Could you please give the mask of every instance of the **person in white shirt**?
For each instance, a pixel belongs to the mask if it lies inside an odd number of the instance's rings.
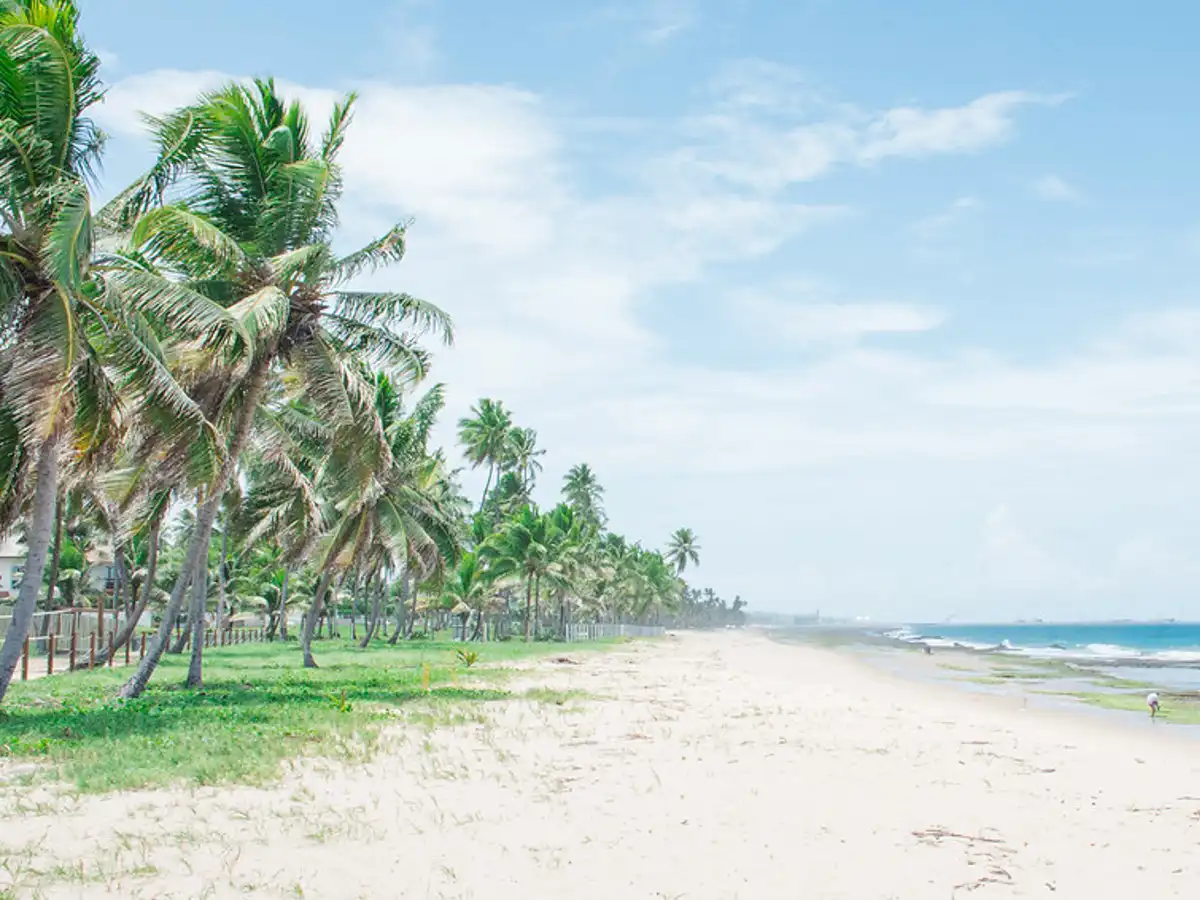
[[[1151,692],[1147,697],[1147,702],[1150,712],[1151,718],[1156,718],[1159,711],[1159,698],[1157,692]]]

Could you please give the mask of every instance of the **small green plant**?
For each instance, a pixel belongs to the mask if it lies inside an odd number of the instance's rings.
[[[326,694],[327,698],[331,701],[339,713],[349,713],[353,711],[353,705],[348,698],[347,691],[343,688],[340,692]]]
[[[456,654],[457,659],[467,668],[469,669],[479,661],[480,655],[478,651],[471,650],[459,649]]]

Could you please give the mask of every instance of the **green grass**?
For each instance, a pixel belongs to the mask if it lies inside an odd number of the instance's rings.
[[[1144,695],[1140,694],[1076,692],[1052,692],[1059,696],[1069,696],[1096,707],[1105,709],[1136,712],[1149,716]],[[1161,705],[1159,717],[1172,724],[1200,724],[1200,696],[1192,694],[1179,695],[1160,692]]]
[[[188,657],[166,655],[144,697],[129,702],[116,699],[116,692],[128,673],[108,669],[85,671],[13,685],[0,710],[0,755],[41,763],[34,778],[66,781],[85,793],[183,784],[266,783],[279,776],[281,762],[308,754],[353,760],[368,758],[378,747],[382,726],[410,714],[429,725],[473,721],[469,708],[514,696],[498,687],[503,664],[531,657],[596,649],[599,645],[504,642],[476,646],[481,660],[468,670],[455,657],[462,644],[422,642],[360,650],[344,642],[323,642],[315,648],[320,669],[304,670],[296,644],[255,644],[207,650],[204,689],[196,692],[182,688]],[[429,665],[429,693],[422,686],[424,665]],[[559,697],[528,698],[556,703]]]

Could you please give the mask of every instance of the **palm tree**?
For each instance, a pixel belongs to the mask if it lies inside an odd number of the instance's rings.
[[[526,642],[531,641],[533,625],[533,596],[535,581],[544,570],[547,554],[545,543],[545,521],[531,506],[525,505],[512,517],[503,522],[500,528],[477,551],[487,563],[489,574],[493,581],[509,578],[525,583],[524,637]]]
[[[472,468],[487,464],[488,474],[479,508],[483,510],[495,473],[509,456],[510,436],[513,425],[511,416],[502,403],[483,397],[476,406],[471,406],[471,415],[459,420],[459,437]]]
[[[146,298],[122,296],[107,278],[92,270],[93,232],[88,184],[98,162],[103,137],[85,114],[101,98],[97,56],[86,47],[78,32],[78,12],[71,0],[0,0],[0,405],[0,465],[4,467],[1,531],[28,506],[26,572],[0,654],[0,700],[5,694],[31,622],[45,570],[59,492],[60,454],[69,446],[81,471],[96,463],[119,435],[118,407],[172,406],[195,426],[204,418],[167,372],[154,329],[168,319],[190,321],[191,332],[220,322],[210,302],[189,303],[167,316],[152,319]]]
[[[545,454],[545,450],[537,449],[537,432],[533,428],[517,428],[510,430],[508,437],[507,457],[504,461],[504,466],[521,480],[526,493],[531,492],[537,477],[543,467],[539,458]]]
[[[439,384],[418,401],[411,415],[404,415],[398,392],[389,377],[375,378],[374,416],[359,422],[334,440],[329,459],[324,466],[327,495],[342,514],[328,537],[320,568],[323,574],[305,623],[302,641],[305,667],[316,667],[310,646],[331,579],[352,570],[361,573],[405,566],[411,556],[420,557],[426,577],[455,562],[460,551],[459,526],[452,513],[441,506],[441,464],[426,453],[427,434],[443,404],[443,390]],[[384,435],[383,453],[374,459],[363,451],[363,445],[377,427]]]
[[[464,553],[457,566],[447,579],[443,587],[443,601],[448,608],[457,609],[464,607],[476,616],[475,636],[481,635],[483,620],[488,603],[494,594],[482,557],[476,552]],[[464,623],[464,640],[467,637]]]
[[[605,522],[605,514],[603,508],[603,499],[604,489],[600,484],[594,472],[587,463],[574,465],[567,473],[563,483],[563,493],[565,501],[584,519],[602,527]]]
[[[680,528],[671,535],[665,559],[674,567],[677,574],[682,574],[690,563],[694,566],[699,564],[699,552],[701,548],[698,544],[696,534],[689,528]]]
[[[405,225],[399,225],[358,251],[339,258],[330,248],[341,190],[337,157],[351,119],[353,96],[336,105],[327,131],[319,142],[310,141],[308,120],[298,103],[285,104],[269,79],[248,85],[230,85],[161,120],[150,120],[159,155],[149,173],[123,193],[105,212],[105,220],[132,228],[133,251],[121,256],[127,291],[133,294],[154,275],[163,276],[177,294],[199,294],[226,305],[249,340],[245,363],[216,369],[207,361],[195,370],[190,386],[223,425],[226,438],[220,471],[204,484],[192,538],[159,630],[143,663],[121,691],[125,698],[140,695],[157,663],[189,582],[198,574],[218,511],[269,385],[286,370],[295,391],[330,428],[347,427],[373,418],[373,395],[367,361],[389,368],[400,378],[420,378],[427,363],[415,333],[435,332],[450,340],[450,319],[437,308],[403,293],[350,291],[344,285],[361,272],[400,261],[404,251]],[[164,297],[161,277],[143,292]]]

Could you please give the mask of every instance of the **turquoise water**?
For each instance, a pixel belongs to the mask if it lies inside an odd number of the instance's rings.
[[[938,646],[958,645],[979,650],[988,650],[1040,657],[1055,657],[1129,662],[1136,661],[1142,664],[1200,664],[1200,623],[1164,622],[1160,623],[1000,624],[925,624],[913,625],[891,634],[902,639]]]

